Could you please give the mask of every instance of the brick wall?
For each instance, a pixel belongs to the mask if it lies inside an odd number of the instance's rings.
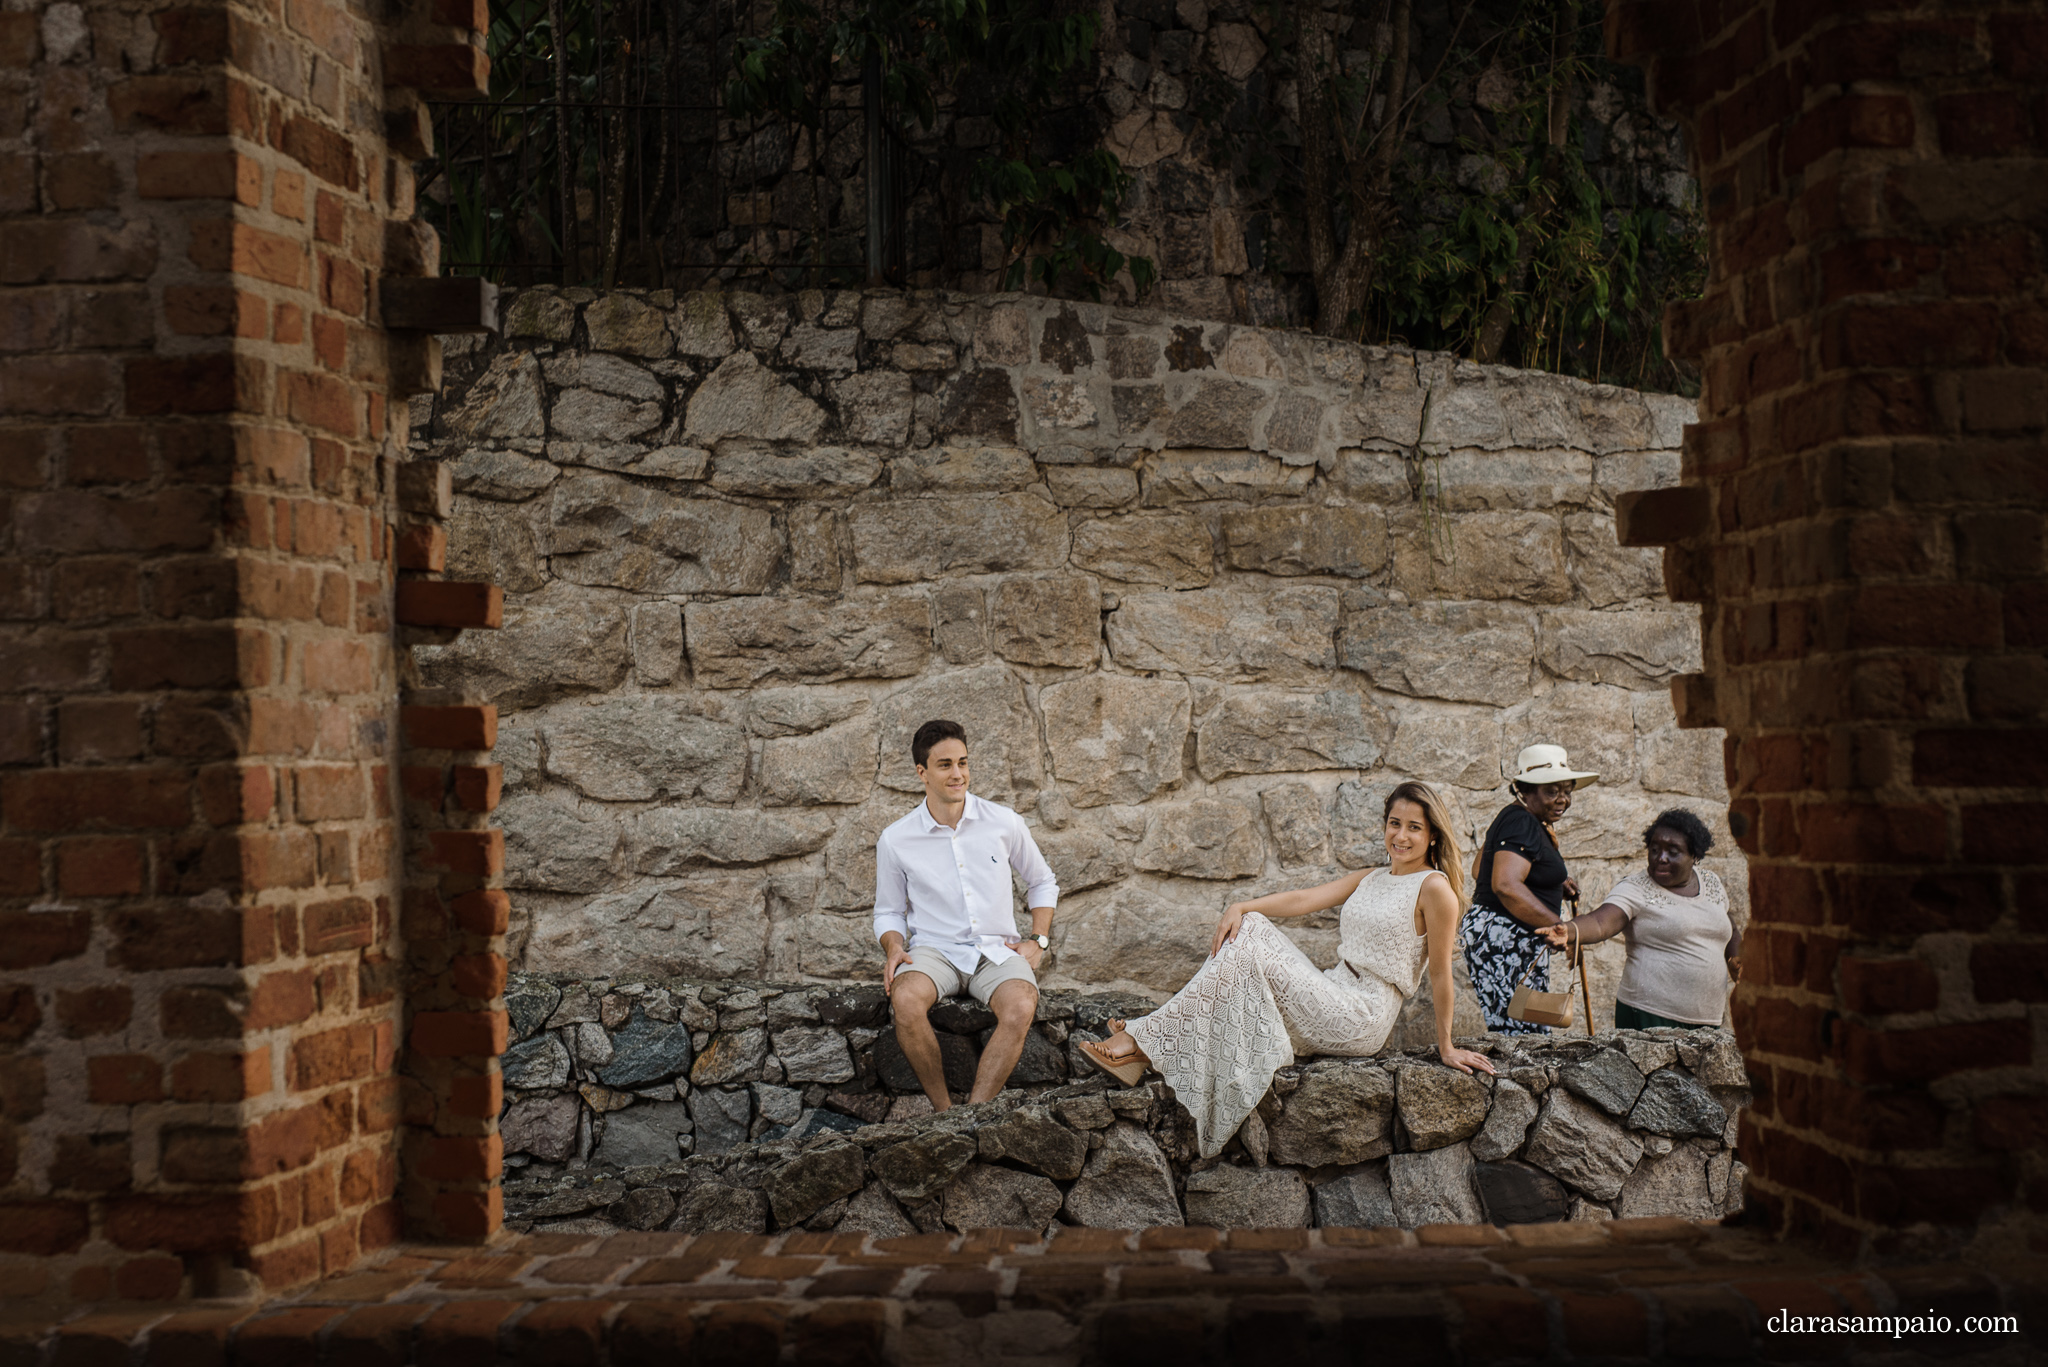
[[[385,76],[455,85],[480,56],[450,6],[383,34],[360,8],[292,0],[270,8],[55,3],[0,13],[0,604],[0,1236],[0,1281],[11,1295],[159,1297],[241,1291],[313,1278],[397,1237],[400,846],[394,749],[399,721],[392,623],[402,396],[430,380],[432,343],[377,327],[377,276],[433,273],[432,244],[412,224],[411,163],[387,151]],[[390,124],[407,156],[422,132],[411,95],[395,93]]]
[[[413,688],[401,718],[406,753],[402,776],[408,856],[402,929],[407,951],[405,985],[411,1022],[404,1082],[408,1136],[403,1203],[411,1230],[459,1238],[483,1238],[498,1229],[504,1215],[497,1180],[503,1164],[496,1126],[503,1096],[497,1060],[509,1041],[503,998],[507,972],[504,942],[511,904],[502,887],[505,834],[488,823],[503,788],[502,767],[487,761],[496,741],[497,709],[462,690]],[[498,588],[426,577],[444,571],[453,491],[446,467],[424,463],[406,468],[400,500],[413,518],[400,547],[399,615],[413,640],[451,642],[462,627],[498,628],[504,614]]]
[[[1621,510],[1624,540],[1670,543],[1665,572],[1674,597],[1704,603],[1706,672],[1676,688],[1682,720],[1726,727],[1732,822],[1752,863],[1753,921],[1734,1018],[1759,1090],[1741,1147],[1752,1168],[1750,1199],[1782,1228],[1884,1253],[1972,1240],[1986,1252],[2048,1247],[2042,1026],[2048,1022],[2048,909],[2040,884],[2048,757],[2042,434],[2048,419],[2048,329],[2041,269],[2048,22],[2039,4],[1867,5],[1617,0],[1608,7],[1610,49],[1648,66],[1653,98],[1692,125],[1715,266],[1704,298],[1668,314],[1668,345],[1705,366],[1704,420],[1685,437],[1685,488],[1646,495]]]

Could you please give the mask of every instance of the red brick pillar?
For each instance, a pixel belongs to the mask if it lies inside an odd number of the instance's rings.
[[[1754,916],[1734,1018],[1759,1091],[1741,1137],[1751,1203],[1782,1229],[1884,1254],[1972,1241],[1985,1250],[2048,1247],[2048,1096],[2039,1049],[2048,1014],[2048,728],[2048,584],[2044,582],[2042,497],[2048,492],[2048,319],[2041,263],[2048,212],[2048,16],[2039,3],[1883,4],[1609,0],[1610,50],[1647,67],[1654,101],[1688,121],[1711,234],[1712,273],[1704,298],[1668,313],[1668,345],[1704,366],[1703,421],[1685,434],[1685,488],[1636,497],[1623,511],[1624,534],[1638,544],[1665,544],[1672,596],[1705,604],[1706,671],[1677,688],[1683,722],[1727,727],[1732,826],[1750,860]]]
[[[504,833],[488,823],[502,788],[502,767],[487,762],[496,739],[496,708],[486,702],[413,690],[403,711],[404,781],[408,839],[403,921],[410,1025],[405,1066],[407,1137],[403,1202],[409,1230],[424,1237],[485,1239],[502,1225],[502,1150],[496,1130],[503,1092],[497,1059],[507,1045],[505,940],[511,904],[500,887],[504,866]],[[494,586],[431,579],[443,569],[452,492],[446,465],[410,466],[400,494],[411,521],[400,540],[399,618],[420,637],[448,639],[463,628],[497,629],[502,620],[502,592]]]
[[[401,834],[397,814],[398,659],[393,638],[395,485],[405,449],[401,397],[428,382],[427,341],[378,326],[379,276],[433,273],[431,242],[412,224],[412,169],[387,150],[382,35],[363,9],[323,0],[263,6],[32,2],[0,14],[0,1050],[0,1294],[147,1297],[245,1292],[317,1277],[398,1236]],[[468,16],[435,12],[401,35],[414,68],[481,70]],[[415,144],[423,129],[410,101],[391,126]]]

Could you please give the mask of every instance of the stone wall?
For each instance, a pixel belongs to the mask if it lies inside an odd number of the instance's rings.
[[[881,1235],[993,1227],[1043,1229],[1054,1223],[1099,1227],[1498,1224],[1656,1216],[1713,1219],[1741,1210],[1743,1166],[1731,1153],[1738,1109],[1750,1099],[1740,1055],[1727,1031],[1608,1032],[1596,1042],[1468,1039],[1496,1062],[1497,1079],[1456,1073],[1422,1050],[1358,1060],[1310,1059],[1280,1071],[1270,1094],[1216,1159],[1200,1161],[1187,1113],[1155,1082],[1124,1090],[1091,1068],[1074,1044],[1103,1037],[1105,1018],[1145,1007],[1127,998],[1048,991],[1009,1088],[995,1101],[934,1116],[898,1047],[881,989],[748,983],[560,981],[516,975],[507,990],[514,1042],[504,1059],[507,1220],[532,1229],[855,1230]],[[945,1003],[934,1012],[950,1084],[963,1095],[994,1017],[974,1003]]]
[[[1556,740],[1602,775],[1561,829],[1565,850],[1591,899],[1640,861],[1639,830],[1656,810],[1681,803],[1722,824],[1719,739],[1675,729],[1665,681],[1698,663],[1696,618],[1663,600],[1654,554],[1615,545],[1612,495],[1673,480],[1685,401],[1283,333],[1012,297],[525,293],[507,307],[506,337],[455,355],[439,404],[416,406],[415,451],[454,474],[449,573],[505,585],[504,629],[417,651],[424,683],[496,701],[517,967],[568,974],[873,979],[881,966],[870,928],[874,835],[917,800],[907,737],[928,716],[952,715],[970,727],[976,791],[1024,811],[1063,885],[1049,984],[1166,993],[1190,975],[1226,902],[1380,863],[1380,794],[1403,777],[1430,779],[1461,809],[1467,844],[1506,799],[1502,776],[1523,744]],[[1609,1021],[1618,943],[1597,950],[1595,1017]],[[1335,953],[1332,916],[1288,928],[1323,963]],[[1715,866],[1742,897],[1739,860]],[[1429,1039],[1424,1002],[1408,1027]]]

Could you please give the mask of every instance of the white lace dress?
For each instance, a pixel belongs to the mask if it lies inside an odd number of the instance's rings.
[[[1184,988],[1151,1014],[1128,1023],[1127,1030],[1195,1120],[1201,1154],[1208,1158],[1222,1149],[1269,1088],[1274,1072],[1302,1054],[1364,1056],[1384,1046],[1406,998],[1418,990],[1427,940],[1415,932],[1415,909],[1422,883],[1434,870],[1399,876],[1377,869],[1361,882],[1340,910],[1340,963],[1322,971],[1263,914],[1246,914],[1236,938],[1206,962]]]

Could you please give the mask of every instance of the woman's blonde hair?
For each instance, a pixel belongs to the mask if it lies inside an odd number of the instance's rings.
[[[1428,865],[1444,873],[1460,903],[1464,902],[1463,877],[1463,851],[1456,837],[1449,812],[1442,798],[1427,784],[1412,780],[1400,783],[1387,796],[1383,809],[1383,820],[1390,819],[1392,806],[1399,801],[1413,802],[1423,810],[1431,830],[1431,838],[1425,858]]]

